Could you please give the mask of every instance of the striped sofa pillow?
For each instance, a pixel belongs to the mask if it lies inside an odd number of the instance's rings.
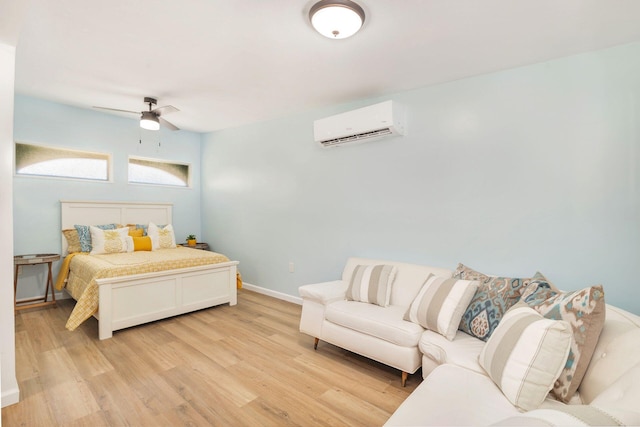
[[[511,403],[523,410],[537,409],[544,400],[564,367],[570,349],[572,333],[571,327],[567,322],[547,319],[523,303],[519,303],[506,313],[480,353],[479,363]]]
[[[397,270],[396,266],[386,265],[357,265],[354,269],[346,294],[347,300],[370,303],[385,307],[390,304],[391,289]]]
[[[479,286],[479,282],[475,281],[441,277],[430,274],[406,313],[404,319],[419,324],[426,329],[439,333],[449,340],[454,340],[461,318]]]

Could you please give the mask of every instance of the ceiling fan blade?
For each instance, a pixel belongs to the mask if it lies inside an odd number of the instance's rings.
[[[158,119],[161,125],[162,125],[173,131],[181,130],[179,128],[166,120],[159,116],[158,115]]]
[[[110,108],[104,107],[94,106],[91,108],[98,109],[112,111],[130,113],[137,114],[141,114],[141,112],[137,111],[126,110]]]
[[[178,109],[170,105],[166,105],[168,106],[159,107],[152,110],[152,112],[159,116],[160,116],[174,112],[176,112],[181,111]]]

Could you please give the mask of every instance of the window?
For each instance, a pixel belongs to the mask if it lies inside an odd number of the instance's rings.
[[[110,177],[110,155],[108,154],[42,146],[15,142],[15,166],[16,174],[21,175],[72,178],[102,181],[108,181]]]
[[[128,179],[129,183],[153,184],[186,187],[190,186],[190,165],[171,162],[167,161],[130,157],[128,168],[129,177]]]

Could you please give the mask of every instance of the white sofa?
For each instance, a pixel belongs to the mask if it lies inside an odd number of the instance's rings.
[[[383,261],[361,258],[348,258],[341,280],[301,286],[299,292],[303,300],[300,324],[300,331],[315,338],[315,347],[322,340],[398,369],[402,372],[402,385],[404,386],[408,375],[416,372],[422,364],[418,343],[424,330],[421,326],[403,320],[404,314],[424,283],[428,275],[451,276],[451,270],[405,263]],[[390,306],[384,307],[345,299],[346,291],[354,269],[357,265],[372,265],[381,263],[397,266],[397,272],[391,289]]]
[[[540,409],[522,413],[510,403],[478,363],[478,355],[484,342],[460,332],[454,341],[445,343],[427,330],[421,342],[422,349],[427,344],[431,355],[439,353],[433,349],[441,344],[439,355],[443,359],[437,362],[427,355],[423,357],[427,368],[423,372],[424,380],[387,421],[386,426],[433,425],[582,425],[578,419],[563,413],[577,405],[589,405],[617,417],[622,425],[640,425],[640,317],[607,304],[605,324],[588,368],[579,388],[569,406],[547,397]],[[460,348],[455,346],[460,339]],[[546,420],[542,424],[537,420]],[[602,421],[594,425],[603,425]]]
[[[350,257],[343,272],[342,280],[303,286],[299,289],[303,300],[300,330],[320,340],[326,341],[403,371],[403,384],[407,373],[414,373],[421,365],[424,380],[384,425],[390,426],[431,425],[587,425],[590,420],[597,425],[640,425],[640,317],[610,305],[606,305],[606,320],[585,375],[576,394],[568,406],[548,397],[538,409],[523,413],[511,403],[479,364],[478,357],[485,343],[458,330],[453,341],[413,323],[402,320],[404,315],[429,273],[445,276],[451,276],[451,270],[393,262]],[[355,265],[390,264],[398,268],[392,291],[390,306],[385,307],[345,300],[345,292]]]

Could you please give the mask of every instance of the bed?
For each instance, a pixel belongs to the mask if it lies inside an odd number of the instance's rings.
[[[222,254],[185,248],[167,249],[145,253],[135,252],[100,256],[80,254],[68,258],[68,240],[62,237],[62,253],[65,259],[61,268],[61,273],[69,266],[69,276],[60,284],[77,302],[67,324],[67,329],[72,330],[92,315],[98,319],[99,340],[111,338],[114,331],[222,304],[237,305],[237,261],[232,261]],[[86,225],[109,224],[172,224],[172,203],[95,202],[91,201],[61,201],[61,230],[73,229],[76,224]],[[84,270],[103,271],[87,282],[84,290],[67,289],[67,285],[79,279]],[[134,269],[120,264],[145,264],[144,272],[131,274]],[[114,271],[106,271],[103,266],[110,263],[114,265]]]

